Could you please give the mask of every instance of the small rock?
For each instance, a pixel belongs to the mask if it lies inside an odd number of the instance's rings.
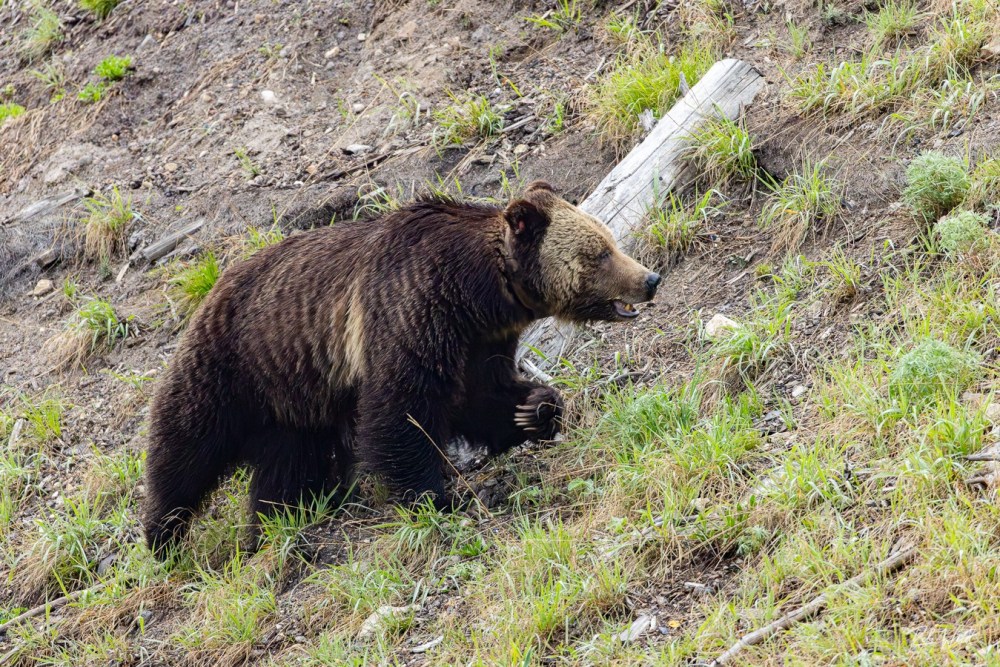
[[[656,617],[651,615],[642,615],[632,623],[630,627],[617,635],[618,639],[625,643],[633,642],[647,632],[657,628]]]
[[[54,287],[53,282],[47,279],[40,279],[37,283],[33,290],[29,292],[29,296],[39,297],[47,294],[53,291]]]
[[[340,51],[341,50],[339,46],[334,46],[326,51],[324,54],[324,59],[329,60],[339,55]]]
[[[372,151],[372,146],[364,144],[352,144],[343,148],[342,151],[346,154],[350,155],[359,154],[363,154]]]
[[[153,46],[157,44],[156,40],[151,33],[147,34],[138,47],[138,50],[142,50],[149,47]]]
[[[49,267],[57,261],[58,257],[57,251],[53,248],[49,248],[33,259],[36,265],[43,269]]]
[[[792,398],[798,398],[807,392],[807,387],[801,385],[797,385],[792,389],[790,394]]]
[[[178,163],[173,162],[169,162],[164,165],[164,170],[169,173],[176,172],[179,167]]]
[[[739,323],[725,316],[720,313],[716,313],[705,326],[705,332],[710,337],[718,337],[723,331],[727,331],[735,329],[739,327]]]
[[[710,586],[696,582],[684,582],[683,586],[694,594],[699,595],[703,595],[711,593],[712,589]]]
[[[402,28],[397,32],[396,37],[397,40],[404,41],[411,39],[418,27],[416,20],[410,20],[402,26]]]
[[[318,171],[319,169],[317,165],[315,164],[309,164],[305,169],[306,172],[311,175],[315,175]]]
[[[360,42],[365,42],[367,38],[367,34],[362,32],[357,35],[357,40]]]
[[[153,617],[153,612],[147,609],[140,612],[136,619],[136,623],[141,627],[148,626],[151,621]]]
[[[277,103],[277,98],[276,94],[272,90],[265,89],[260,92],[261,99],[267,104],[272,105]]]
[[[522,155],[528,152],[529,148],[528,144],[518,144],[513,150],[514,155]]]
[[[353,112],[357,114],[363,112],[365,108],[365,105],[361,103],[353,103],[352,108]]]
[[[111,567],[117,560],[117,554],[111,553],[103,558],[98,564],[97,571],[98,576],[102,576],[106,574]]]
[[[384,619],[390,618],[395,619],[414,613],[420,609],[420,605],[412,604],[413,605],[399,606],[384,605],[380,607],[364,621],[357,635],[358,639],[367,637],[373,634]]]

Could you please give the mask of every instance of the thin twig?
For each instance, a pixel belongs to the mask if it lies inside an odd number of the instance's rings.
[[[727,664],[740,652],[747,647],[761,643],[781,631],[787,629],[796,623],[821,613],[828,603],[828,595],[837,589],[861,584],[871,576],[891,574],[913,560],[917,553],[916,547],[911,546],[901,550],[894,555],[880,562],[872,569],[864,571],[844,582],[829,588],[806,604],[785,615],[766,626],[744,636],[721,655],[709,663],[709,667],[714,667]]]
[[[980,453],[976,454],[971,454],[964,457],[966,461],[975,462],[1000,462],[1000,454],[984,453]]]
[[[0,625],[0,637],[11,627],[43,613],[49,613],[87,594],[99,592],[106,587],[107,583],[101,583],[94,586],[84,589],[79,590],[28,610],[5,622]]]

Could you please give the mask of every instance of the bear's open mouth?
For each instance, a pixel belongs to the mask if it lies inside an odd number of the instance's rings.
[[[616,314],[620,317],[628,319],[635,318],[638,314],[638,312],[633,304],[628,303],[618,300],[613,300],[612,304]]]

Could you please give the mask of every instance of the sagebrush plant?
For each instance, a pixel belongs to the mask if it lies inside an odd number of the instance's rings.
[[[934,231],[938,239],[939,247],[950,256],[959,256],[985,249],[989,243],[989,235],[988,222],[985,216],[969,211],[961,211],[941,218],[934,226]]]
[[[122,0],[78,0],[78,4],[84,9],[91,12],[98,18],[106,18]]]
[[[688,141],[687,155],[697,163],[709,182],[723,184],[732,179],[752,183],[757,177],[757,166],[752,137],[741,123],[723,116],[712,119],[691,134]]]
[[[914,213],[928,223],[932,222],[962,202],[969,190],[970,180],[966,166],[960,158],[947,156],[937,151],[924,152],[912,160],[906,171],[906,184],[903,194],[904,201],[910,206]]]
[[[889,387],[890,394],[914,402],[927,400],[937,395],[951,393],[958,395],[968,386],[975,376],[980,364],[980,357],[973,352],[960,350],[940,340],[928,339],[917,344],[910,350],[900,356],[891,375]]]
[[[23,35],[22,52],[29,61],[36,61],[45,57],[63,39],[62,22],[57,14],[40,2],[35,2],[31,4],[30,26]]]
[[[192,315],[214,286],[220,276],[220,267],[215,254],[210,251],[205,253],[200,257],[186,264],[179,263],[171,272],[169,279],[172,294],[179,304],[185,317]]]
[[[118,81],[124,78],[127,74],[132,62],[131,56],[120,56],[110,55],[105,58],[95,67],[94,72],[95,75],[107,81],[112,82]]]
[[[876,48],[881,48],[897,44],[899,40],[909,35],[916,33],[917,29],[926,17],[919,9],[916,3],[911,0],[891,0],[880,6],[877,12],[866,11],[863,18]]]
[[[99,193],[85,199],[83,204],[87,214],[82,221],[84,245],[84,255],[86,259],[105,263],[115,257],[124,253],[126,249],[126,233],[129,225],[139,214],[133,209],[131,196],[123,196],[118,187],[114,186],[108,195]]]
[[[647,111],[657,118],[667,111],[680,95],[681,75],[692,87],[715,61],[716,54],[712,48],[696,41],[684,44],[674,56],[667,52],[664,46],[645,38],[636,44],[634,48],[619,57],[613,68],[587,89],[586,113],[595,121],[601,139],[623,149],[642,129],[640,115]]]
[[[487,139],[498,134],[504,128],[504,119],[502,114],[483,94],[462,99],[449,92],[452,103],[443,109],[435,111],[433,115],[437,123],[434,134],[436,145],[460,144],[467,140],[476,138]]]
[[[810,232],[815,232],[820,225],[827,225],[839,217],[841,208],[842,186],[835,178],[826,174],[825,166],[822,162],[812,163],[806,161],[800,171],[792,174],[779,185],[775,186],[758,220],[762,228],[774,230],[773,247],[777,250],[795,250]]]

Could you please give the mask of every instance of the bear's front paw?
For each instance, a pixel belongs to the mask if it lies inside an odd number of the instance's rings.
[[[530,392],[523,404],[516,407],[514,418],[516,425],[528,434],[534,440],[552,440],[560,431],[564,407],[563,399],[558,391],[550,387],[537,387]]]

